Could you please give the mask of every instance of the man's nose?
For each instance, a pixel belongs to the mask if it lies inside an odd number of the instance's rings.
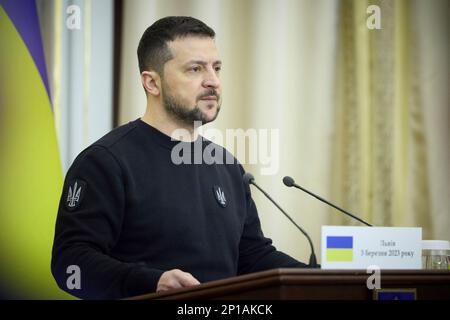
[[[210,70],[208,70],[207,74],[206,72],[205,78],[203,82],[203,86],[209,88],[216,88],[220,87],[220,80],[218,76],[218,75],[214,69]]]

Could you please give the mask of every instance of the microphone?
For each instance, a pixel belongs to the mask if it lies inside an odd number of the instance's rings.
[[[295,183],[294,179],[292,177],[286,176],[283,179],[283,183],[288,187],[294,187],[299,189],[305,192],[321,201],[338,210],[364,224],[371,227],[373,226],[360,218],[341,208],[331,203],[317,195],[307,190]]]
[[[308,234],[298,225],[295,222],[273,199],[260,187],[255,183],[255,179],[253,175],[249,173],[245,173],[243,176],[243,180],[246,185],[250,185],[251,184],[253,185],[259,190],[278,208],[304,235],[307,239],[309,243],[311,249],[311,253],[309,261],[309,266],[313,268],[317,268],[320,266],[318,266],[313,244]]]

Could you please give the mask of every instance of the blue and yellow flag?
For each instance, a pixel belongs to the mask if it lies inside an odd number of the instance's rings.
[[[353,261],[353,236],[327,236],[326,241],[326,256],[328,262],[349,262]]]
[[[50,270],[51,252],[58,203],[63,180],[51,103],[50,89],[45,66],[45,59],[35,0],[17,0],[13,1],[1,0],[0,5],[0,29],[1,39],[0,62],[0,254],[0,296],[8,298],[48,299],[69,297],[57,287]]]

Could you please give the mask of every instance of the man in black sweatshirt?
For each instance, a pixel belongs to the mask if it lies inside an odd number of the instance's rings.
[[[208,281],[279,267],[306,267],[302,263],[275,249],[270,239],[264,237],[255,205],[251,197],[250,190],[242,181],[243,168],[227,151],[198,135],[195,122],[205,124],[216,119],[221,106],[220,60],[214,40],[215,32],[198,19],[187,17],[168,17],[157,21],[145,31],[139,43],[138,56],[142,83],[147,96],[147,108],[143,117],[115,129],[80,153],[67,173],[58,212],[51,266],[53,274],[60,288],[80,298],[95,299],[114,299],[193,285]],[[204,154],[208,154],[212,157],[205,162]]]

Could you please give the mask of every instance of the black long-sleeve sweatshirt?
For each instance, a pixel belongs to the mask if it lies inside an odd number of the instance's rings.
[[[201,282],[209,281],[279,267],[306,267],[302,263],[275,249],[270,239],[264,237],[256,209],[248,187],[242,182],[243,168],[235,160],[233,164],[177,164],[179,159],[173,162],[173,149],[182,147],[185,152],[177,154],[193,157],[186,150],[195,150],[194,144],[199,142],[203,151],[207,147],[223,151],[225,160],[227,151],[201,137],[194,143],[179,143],[139,119],[112,131],[82,152],[76,159],[67,173],[58,212],[51,264],[52,272],[60,288],[80,298],[95,299],[111,299],[128,297],[154,291],[161,274],[168,270],[177,268],[190,273]],[[70,266],[79,267],[79,287],[67,286],[74,269]]]

